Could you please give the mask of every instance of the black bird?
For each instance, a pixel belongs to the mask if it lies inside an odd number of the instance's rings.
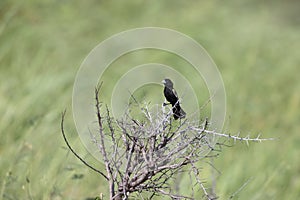
[[[172,106],[173,116],[176,121],[178,118],[183,119],[181,118],[185,118],[186,114],[180,106],[179,99],[177,94],[174,88],[173,89],[173,84],[171,80],[169,79],[164,79],[162,82],[164,85],[165,86],[164,91],[164,95],[166,99]]]

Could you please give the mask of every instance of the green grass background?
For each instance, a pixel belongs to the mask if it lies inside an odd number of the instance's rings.
[[[87,169],[66,149],[60,133],[60,113],[67,107],[66,128],[71,142],[78,152],[91,162],[100,165],[84,149],[77,137],[71,113],[72,89],[74,79],[81,63],[92,48],[105,39],[116,33],[132,28],[148,26],[156,26],[174,29],[190,36],[202,44],[216,63],[223,77],[227,94],[227,118],[225,130],[233,133],[240,132],[244,135],[262,133],[263,137],[274,137],[280,140],[247,146],[239,143],[232,148],[225,148],[215,163],[216,168],[222,173],[217,176],[217,193],[221,199],[227,199],[249,179],[249,184],[233,199],[296,199],[300,197],[300,83],[299,79],[300,67],[300,25],[299,2],[295,0],[281,1],[238,1],[190,1],[169,0],[157,2],[153,1],[126,1],[35,0],[22,1],[12,0],[0,0],[0,7],[0,199],[82,199],[99,195],[100,191],[107,195],[107,184],[103,179]],[[113,78],[116,72],[110,72]]]

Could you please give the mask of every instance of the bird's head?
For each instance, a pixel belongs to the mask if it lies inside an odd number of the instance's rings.
[[[169,79],[164,79],[162,82],[165,86],[169,88],[173,88],[173,82]]]

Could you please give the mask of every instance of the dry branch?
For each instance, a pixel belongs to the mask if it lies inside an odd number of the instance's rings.
[[[98,124],[98,137],[94,137],[98,146],[100,152],[106,169],[106,173],[99,171],[84,161],[71,147],[66,139],[63,126],[65,113],[62,115],[61,128],[64,139],[67,145],[74,155],[87,166],[103,176],[109,183],[110,199],[115,200],[125,200],[135,194],[140,197],[151,199],[158,195],[167,196],[173,199],[195,199],[194,194],[197,188],[201,190],[205,199],[210,200],[215,199],[215,195],[210,193],[202,180],[201,173],[201,169],[199,164],[203,159],[216,155],[208,155],[209,152],[215,151],[215,145],[226,145],[211,138],[226,138],[233,141],[256,142],[260,142],[272,139],[263,139],[259,137],[253,138],[216,132],[209,129],[208,123],[207,119],[201,122],[189,119],[173,121],[170,112],[165,113],[163,107],[160,113],[154,115],[148,108],[148,105],[138,107],[144,116],[138,119],[131,117],[129,109],[122,119],[115,120],[111,115],[107,106],[105,117],[101,109],[101,105],[99,98],[100,85],[95,91],[95,102],[96,116]],[[191,186],[191,196],[177,194],[171,183],[175,176],[182,172],[192,175],[194,180]],[[109,140],[111,143],[104,143]]]

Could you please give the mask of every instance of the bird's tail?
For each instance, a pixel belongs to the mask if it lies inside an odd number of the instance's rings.
[[[182,119],[186,117],[186,115],[185,111],[181,108],[179,104],[175,104],[177,105],[174,105],[172,109],[173,113],[173,116],[175,120],[179,119],[177,118]]]

